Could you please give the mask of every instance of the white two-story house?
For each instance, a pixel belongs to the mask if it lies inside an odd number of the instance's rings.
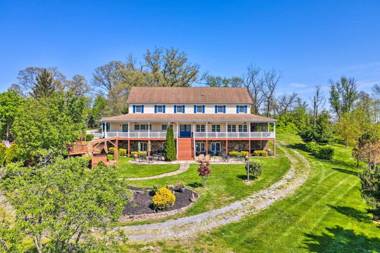
[[[251,108],[253,101],[247,89],[243,88],[181,87],[133,87],[130,92],[128,99],[129,110],[128,114],[102,118],[102,134],[104,138],[118,140],[118,146],[124,146],[128,151],[128,155],[132,151],[145,151],[151,154],[162,153],[166,135],[166,131],[169,125],[173,126],[177,148],[177,157],[180,161],[193,159],[200,154],[220,155],[227,154],[231,151],[250,151],[268,149],[268,141],[275,142],[275,120],[257,115],[251,114]]]

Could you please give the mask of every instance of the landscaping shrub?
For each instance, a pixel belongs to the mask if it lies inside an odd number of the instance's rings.
[[[173,161],[176,160],[176,144],[174,138],[173,126],[169,126],[167,130],[166,137],[165,145],[164,150],[165,156],[165,160],[169,161]]]
[[[110,154],[114,154],[115,147],[114,149],[114,147],[110,147],[109,149],[108,147],[108,153]]]
[[[127,149],[121,148],[119,148],[119,156],[126,156],[127,154]]]
[[[331,160],[333,157],[334,153],[334,149],[330,147],[326,146],[322,147],[320,147],[318,151],[315,155],[317,158],[328,160]]]
[[[321,146],[319,145],[315,142],[309,142],[305,144],[305,150],[310,153],[317,158],[321,159],[330,160],[333,158],[334,153],[334,149],[328,146]]]
[[[146,156],[147,154],[147,152],[145,151],[134,151],[132,152],[131,153],[131,154],[133,157],[137,155],[138,157],[142,156]]]
[[[86,134],[85,139],[87,141],[92,141],[94,139],[94,135],[92,134]]]
[[[15,162],[17,160],[18,154],[18,148],[16,144],[12,144],[9,148],[6,149],[5,154],[5,161],[4,159],[5,164],[10,164],[8,163]]]
[[[248,167],[248,163],[247,163],[245,167],[247,172],[251,176],[256,179],[257,178],[261,175],[262,171],[262,165],[260,163],[256,162],[250,162]]]
[[[317,154],[319,150],[320,146],[315,142],[309,142],[305,144],[305,148],[307,152],[309,152],[313,154]]]
[[[249,152],[247,151],[231,151],[227,154],[229,154],[229,156],[236,157],[244,157],[248,156]]]
[[[166,187],[161,187],[163,188],[158,189],[155,194],[152,198],[152,201],[153,205],[156,209],[163,210],[175,204],[176,199],[175,195]]]
[[[253,153],[254,156],[258,156],[267,157],[268,155],[268,151],[264,150],[255,150]]]

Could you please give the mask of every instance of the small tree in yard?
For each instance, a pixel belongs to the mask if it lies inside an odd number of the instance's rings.
[[[112,233],[107,228],[109,223],[118,219],[126,202],[126,186],[123,181],[118,179],[116,171],[111,168],[98,167],[91,170],[87,168],[88,160],[81,158],[59,159],[49,165],[34,167],[23,167],[18,164],[11,164],[6,167],[5,175],[1,183],[2,189],[16,211],[15,224],[23,238],[32,241],[35,248],[30,251],[45,252],[73,252],[102,251],[111,246],[119,235]],[[4,231],[0,231],[0,241],[10,241],[8,237],[3,237]],[[13,228],[9,228],[9,233],[17,233]]]
[[[165,149],[165,158],[167,161],[171,161],[176,160],[176,144],[175,144],[173,128],[172,126],[169,126],[167,130],[166,136]]]
[[[209,175],[210,175],[211,171],[209,166],[209,162],[207,161],[201,161],[200,164],[198,171],[199,172],[199,176],[203,177],[202,178],[202,185],[205,185]]]
[[[247,162],[245,166],[245,167],[247,174],[247,178],[249,181],[249,176],[252,176],[253,180],[254,179],[258,178],[261,174],[262,170],[262,166],[261,164],[257,162],[253,162],[251,163]]]
[[[380,167],[378,166],[370,166],[370,167],[366,169],[360,177],[361,179],[361,187],[362,185],[361,192],[363,197],[367,202],[369,205],[373,210],[372,210],[376,217],[375,218],[377,221],[380,217]]]

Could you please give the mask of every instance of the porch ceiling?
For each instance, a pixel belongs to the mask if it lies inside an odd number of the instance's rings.
[[[270,118],[260,116],[252,114],[126,114],[110,117],[106,117],[102,118],[101,122],[182,122],[205,122],[223,122],[227,123],[236,122],[258,122],[264,123],[269,122],[271,123],[276,121]]]

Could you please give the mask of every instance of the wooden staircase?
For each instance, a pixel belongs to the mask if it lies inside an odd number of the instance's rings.
[[[177,139],[178,143],[178,155],[177,159],[180,160],[192,160],[193,158],[193,143],[192,138],[179,138]]]

